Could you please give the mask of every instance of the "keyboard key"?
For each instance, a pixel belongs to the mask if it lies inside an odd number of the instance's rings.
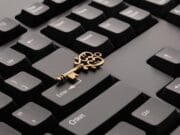
[[[169,135],[179,135],[180,131],[180,126],[179,126]]]
[[[18,40],[18,41],[17,45],[13,46],[13,49],[15,49],[19,51],[20,52],[21,52],[26,55],[31,62],[34,62],[42,58],[43,57],[44,57],[54,51],[56,47],[52,44],[52,41],[43,36],[39,34],[32,33],[28,33],[24,35]]]
[[[0,122],[0,135],[22,135],[20,132],[13,128],[3,122]]]
[[[175,80],[170,83],[164,88],[160,91],[159,96],[165,100],[171,103],[172,104],[177,106],[180,107],[180,78],[176,78]]]
[[[145,132],[140,129],[139,129],[136,127],[128,123],[124,122],[121,122],[119,123],[107,133],[104,135],[145,135]]]
[[[16,73],[22,69],[26,69],[29,65],[30,64],[28,60],[25,55],[18,52],[10,48],[9,48],[7,49],[6,49],[1,52],[0,53],[0,72],[1,70],[0,74],[1,74],[3,78],[5,78],[9,77],[15,73]]]
[[[79,53],[80,53],[84,51],[99,52],[100,52],[104,55],[102,56],[106,56],[111,53],[114,49],[114,47],[111,42],[108,38],[108,37],[102,35],[92,31],[89,31],[85,33],[76,39],[75,44],[74,42],[72,49]]]
[[[0,45],[4,44],[11,41],[12,40],[17,37],[26,32],[26,29],[21,26],[16,22],[13,20],[9,18],[5,18],[1,20],[0,21]]]
[[[52,16],[50,8],[46,5],[42,3],[34,3],[34,4],[28,7],[23,9],[21,13],[17,16],[16,15],[16,19],[20,21],[26,25],[30,27],[36,27],[40,25],[46,21],[48,21]]]
[[[180,75],[179,67],[180,61],[180,51],[177,50],[172,48],[165,48],[161,50],[148,60],[148,63],[152,66],[170,75],[174,77],[176,77]]]
[[[33,68],[37,70],[38,72],[39,70],[39,74],[42,73],[52,78],[53,79],[54,79],[60,74],[67,72],[67,70],[72,68],[73,66],[73,62],[76,55],[75,53],[69,50],[63,48],[59,48],[61,49],[58,49],[49,55],[45,57],[39,61],[34,64],[33,63]]]
[[[111,118],[121,110],[123,109],[131,102],[140,95],[140,92],[133,88],[128,86],[121,82],[116,84],[107,90],[102,94],[93,100],[77,111],[59,123],[60,126],[71,132],[75,134],[82,135],[88,134],[89,133],[93,131],[98,127]]]
[[[70,19],[66,18],[61,18],[49,24],[46,28],[42,30],[42,33],[61,44],[64,45],[68,46],[74,42],[74,41],[78,36],[84,32],[84,31],[80,23]]]
[[[111,41],[112,41],[116,48],[119,48],[120,47],[129,41],[134,37],[134,32],[130,25],[129,24],[119,20],[115,18],[109,18],[109,19],[98,25],[98,29],[97,30],[98,32],[103,34],[104,35],[108,36]]]
[[[157,21],[150,16],[152,15],[148,12],[139,8],[132,6],[129,7],[119,12],[117,16],[119,19],[127,22],[131,24],[134,29],[135,29],[137,33],[139,33],[143,32],[154,25]]]
[[[172,23],[176,25],[180,26],[180,5],[177,6],[170,11],[167,16],[167,20]]]
[[[44,108],[40,106],[39,105],[32,102],[30,102],[28,103],[14,112],[12,114],[13,118],[12,118],[14,126],[15,127],[21,131],[25,134],[31,135],[34,134],[40,134],[44,132],[50,128],[54,126],[53,120],[54,122],[54,120],[51,112],[50,112]]]
[[[97,9],[101,9],[106,15],[111,16],[115,15],[117,12],[125,8],[126,6],[123,1],[124,0],[92,0],[92,3],[89,5],[96,7]]]
[[[44,0],[44,3],[48,5],[48,6],[54,10],[55,10],[56,13],[61,13],[66,10],[70,7],[70,1],[66,0]]]
[[[155,99],[151,98],[141,106],[132,113],[132,116],[135,117],[134,121],[141,127],[145,129],[150,133],[155,134],[164,134],[168,132],[173,128],[176,126],[177,122],[177,113],[174,107],[168,104],[157,99]]]
[[[1,120],[4,119],[6,119],[8,114],[12,112],[11,111],[15,109],[16,105],[15,104],[13,101],[13,99],[7,95],[1,92],[0,93],[0,116]]]
[[[141,0],[139,6],[147,10],[156,15],[164,17],[168,12],[168,11],[174,7],[175,5],[175,4],[174,0]]]
[[[103,11],[100,10],[88,5],[84,5],[82,6],[77,8],[73,10],[72,11],[70,15],[68,17],[75,20],[79,22],[83,25],[84,28],[92,29],[93,28],[104,20],[105,20],[105,16],[103,12]]]
[[[41,80],[27,73],[22,71],[15,75],[5,80],[5,82],[7,86],[6,90],[8,94],[12,96],[19,104],[21,104],[25,101],[29,101],[35,98],[41,92],[43,87],[42,84]]]
[[[42,93],[43,98],[45,99],[41,100],[41,103],[44,104],[46,103],[47,108],[51,108],[51,109],[56,116],[62,118],[64,115],[72,113],[73,111],[74,110],[80,107],[92,98],[93,98],[106,89],[106,87],[111,86],[114,82],[113,78],[106,72],[102,69],[100,69],[96,72],[81,73],[77,81],[73,83],[66,83],[60,86],[55,85],[50,88]]]

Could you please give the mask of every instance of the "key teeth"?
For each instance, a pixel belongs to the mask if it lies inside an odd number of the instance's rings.
[[[57,82],[58,81],[62,81],[65,80],[65,77],[61,75],[61,76],[56,77]]]

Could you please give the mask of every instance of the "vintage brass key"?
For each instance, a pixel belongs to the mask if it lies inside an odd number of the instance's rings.
[[[56,77],[56,80],[59,81],[64,81],[65,79],[76,80],[78,76],[79,76],[77,72],[79,72],[81,70],[87,71],[90,70],[95,70],[103,65],[105,61],[102,57],[102,54],[99,52],[94,53],[90,52],[85,51],[87,52],[83,52],[77,57],[75,57],[74,66],[74,68],[73,68],[67,72],[61,75]]]

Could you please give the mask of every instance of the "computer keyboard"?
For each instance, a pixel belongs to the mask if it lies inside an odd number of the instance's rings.
[[[180,115],[179,111],[180,105],[180,41],[180,1],[178,0],[12,0],[0,0],[0,83],[1,87],[0,92],[0,135],[180,135]],[[77,60],[83,52],[93,54],[97,57],[102,57],[94,54],[101,54],[105,61],[104,65],[99,68],[95,69],[91,62],[95,60],[93,56],[88,56],[88,62],[95,70],[91,70],[81,65],[70,75],[61,82],[55,78],[73,68],[74,64],[74,59]],[[78,68],[80,72],[75,72]]]

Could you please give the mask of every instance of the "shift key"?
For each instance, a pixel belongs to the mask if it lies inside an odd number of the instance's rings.
[[[119,82],[112,86],[112,87],[108,89],[102,94],[93,100],[77,111],[71,115],[61,122],[59,123],[59,127],[60,126],[74,134],[83,135],[89,134],[90,133],[103,124],[112,117],[127,106],[130,103],[141,94],[139,91],[121,82]]]

